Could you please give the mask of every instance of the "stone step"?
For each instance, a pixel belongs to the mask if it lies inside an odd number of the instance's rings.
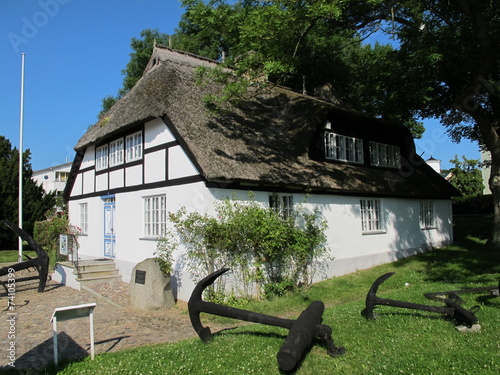
[[[120,275],[104,275],[106,276],[102,276],[83,278],[78,278],[76,279],[82,286],[99,284],[102,283],[108,283],[117,281],[121,281],[122,279]]]
[[[113,260],[109,259],[97,259],[95,260],[87,260],[79,261],[78,264],[78,268],[80,272],[82,272],[92,270],[100,270],[115,269],[115,264]]]
[[[118,270],[115,265],[114,261],[111,259],[93,259],[91,260],[83,260],[78,262],[78,269],[74,268],[73,272],[76,276],[76,280],[82,285],[89,285],[101,283],[105,283],[117,281],[121,281],[121,277]]]
[[[76,275],[81,279],[94,278],[101,276],[115,276],[119,275],[119,273],[118,269],[114,268],[109,268],[105,269],[101,268],[102,269],[93,269],[81,270],[78,272],[75,270],[72,272]]]

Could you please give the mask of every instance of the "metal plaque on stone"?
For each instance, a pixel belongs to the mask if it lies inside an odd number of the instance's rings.
[[[147,271],[137,270],[136,269],[135,279],[135,283],[138,284],[145,284],[146,272]]]

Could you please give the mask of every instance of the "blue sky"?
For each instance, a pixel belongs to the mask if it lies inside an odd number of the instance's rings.
[[[141,31],[148,28],[155,29],[167,34],[173,34],[184,11],[177,0],[0,0],[0,134],[10,140],[15,147],[19,147],[20,94],[21,78],[21,53],[25,53],[24,127],[23,148],[32,150],[32,169],[37,170],[71,161],[74,157],[74,146],[90,125],[94,124],[101,107],[101,99],[109,95],[115,95],[122,84],[121,72],[129,61],[130,41],[133,37],[138,38]],[[456,154],[478,159],[477,146],[465,141],[458,145],[451,142],[438,121],[425,121],[427,131],[422,140],[417,141],[417,152],[425,158],[432,156],[441,160],[444,168],[450,168],[449,160]]]

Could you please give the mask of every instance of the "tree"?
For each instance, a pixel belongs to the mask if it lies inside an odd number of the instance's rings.
[[[482,177],[479,160],[475,159],[468,159],[464,156],[462,156],[462,160],[459,159],[457,154],[455,158],[449,161],[455,165],[449,171],[451,174],[450,183],[456,187],[462,194],[464,199],[468,199],[474,197],[482,195],[484,187]]]
[[[118,90],[117,96],[108,96],[102,99],[101,111],[97,117],[101,118],[109,108],[110,108],[122,97],[130,90],[141,77],[148,62],[149,62],[153,49],[154,43],[168,44],[169,40],[169,35],[161,33],[156,29],[145,29],[139,34],[142,39],[132,38],[131,43],[131,47],[133,51],[130,55],[130,59],[125,69],[121,72],[124,76],[122,88]]]
[[[18,181],[19,171],[19,153],[4,136],[0,136],[0,203],[0,219],[6,219],[14,223],[18,223],[18,207],[19,185]],[[37,185],[32,178],[32,171],[30,161],[30,151],[26,150],[23,154],[23,229],[33,236],[34,223],[39,220],[43,220],[46,212],[54,206],[55,202],[55,192],[46,194],[41,186]],[[16,235],[6,227],[0,227],[0,249],[9,249],[16,248],[18,239]]]
[[[344,91],[342,98],[359,100],[360,106],[369,107],[383,101],[381,109],[369,111],[374,115],[411,121],[417,117],[440,119],[452,139],[458,143],[463,137],[478,142],[491,152],[491,176],[489,182],[494,202],[494,223],[492,245],[500,249],[500,99],[499,80],[500,8],[498,2],[486,0],[355,0],[342,2],[327,0],[271,0],[267,1],[245,0],[240,2],[245,14],[239,30],[238,47],[232,46],[234,64],[241,67],[240,74],[244,75],[258,67],[263,69],[275,82],[293,82],[312,72],[324,73],[322,66],[315,64],[314,60],[330,62],[327,71],[332,69],[332,74],[324,74],[335,87]],[[362,68],[353,57],[353,63],[345,65],[347,74],[343,77],[334,72],[340,57],[359,40],[376,31],[384,32],[399,44],[393,50],[379,55],[380,61],[373,70],[367,70],[366,75],[374,74],[374,79],[363,83],[365,76],[358,73]],[[193,14],[220,7],[223,1],[184,0],[183,4],[188,7],[190,20]],[[341,36],[352,42],[337,45],[345,48],[336,48],[334,41]],[[199,30],[208,25],[198,16]],[[258,60],[258,64],[248,64],[250,58]],[[347,81],[358,81],[357,86]]]

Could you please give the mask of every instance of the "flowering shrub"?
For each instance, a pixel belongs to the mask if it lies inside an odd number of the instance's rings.
[[[158,238],[156,244],[157,248],[154,254],[156,259],[159,264],[160,268],[165,275],[170,275],[173,270],[173,258],[172,254],[176,247],[172,240],[172,235],[171,231],[167,231],[163,236]]]
[[[50,259],[57,261],[62,259],[62,255],[59,254],[59,234],[70,234],[74,240],[73,246],[78,246],[78,242],[77,240],[78,236],[81,232],[80,228],[69,224],[67,213],[59,207],[55,207],[46,212],[46,220],[35,222],[34,231],[34,239],[49,255]]]
[[[186,259],[189,272],[197,280],[222,267],[228,267],[232,269],[240,287],[239,294],[248,299],[263,291],[266,296],[281,295],[300,286],[308,286],[311,281],[314,260],[327,254],[325,231],[327,227],[326,221],[322,219],[317,211],[310,213],[300,207],[296,208],[291,216],[285,219],[280,214],[269,208],[264,207],[250,196],[248,201],[240,201],[236,199],[228,199],[216,205],[216,216],[202,215],[196,212],[187,213],[186,208],[181,208],[177,213],[170,213],[169,218],[177,231],[177,236],[170,232],[159,240],[164,249],[175,249],[181,243],[186,250]],[[225,286],[219,283],[213,291],[214,295],[227,292]]]

